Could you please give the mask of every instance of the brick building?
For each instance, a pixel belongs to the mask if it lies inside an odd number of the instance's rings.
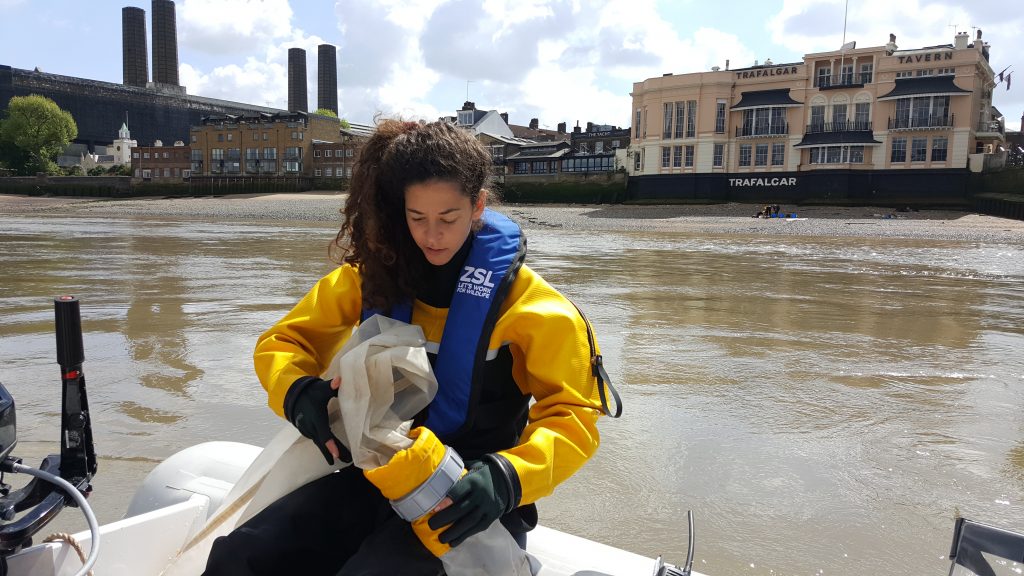
[[[340,139],[340,121],[336,118],[301,112],[249,115],[224,115],[205,117],[200,124],[190,129],[191,175],[216,176],[243,176],[313,175],[313,166],[307,159],[311,158],[314,142],[333,143]]]
[[[165,146],[158,140],[154,146],[136,147],[131,150],[131,167],[133,177],[148,180],[179,181],[190,178],[191,173],[191,147],[177,140],[172,147]]]
[[[347,179],[351,177],[353,165],[359,151],[368,138],[373,134],[374,128],[368,125],[350,124],[348,128],[342,128],[336,141],[332,142],[314,141],[312,145],[312,155],[310,162],[313,178],[324,178]]]

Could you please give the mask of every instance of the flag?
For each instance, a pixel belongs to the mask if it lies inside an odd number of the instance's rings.
[[[1004,77],[1004,73],[1002,70],[998,75],[1000,84],[1002,81],[1003,83]]]
[[[1006,76],[1006,90],[1008,91],[1010,88],[1011,84],[1012,72]]]

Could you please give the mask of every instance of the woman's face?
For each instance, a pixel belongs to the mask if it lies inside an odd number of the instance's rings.
[[[485,194],[482,190],[475,205],[468,196],[463,195],[458,185],[449,181],[431,180],[426,182],[409,185],[405,191],[405,210],[408,228],[415,242],[429,262],[436,266],[447,264],[462,246],[471,231],[473,222],[481,217],[483,212]]]

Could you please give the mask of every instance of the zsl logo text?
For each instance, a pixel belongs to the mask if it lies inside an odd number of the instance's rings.
[[[486,287],[493,288],[495,284],[491,283],[492,271],[481,268],[475,268],[470,266],[466,266],[460,279],[461,282],[466,282]]]

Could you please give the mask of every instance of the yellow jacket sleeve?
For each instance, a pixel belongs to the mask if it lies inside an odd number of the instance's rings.
[[[343,265],[318,281],[287,315],[259,337],[254,353],[254,363],[257,376],[268,394],[268,404],[278,415],[283,416],[284,400],[289,387],[299,378],[305,376],[320,376],[351,334],[354,326],[358,323],[361,310],[361,283],[357,271],[349,265]]]
[[[514,377],[523,392],[532,394],[536,401],[530,409],[528,423],[517,446],[498,452],[512,464],[518,474],[522,491],[520,504],[529,504],[551,493],[556,486],[577,471],[595,452],[599,444],[597,420],[602,413],[596,382],[591,369],[591,355],[586,323],[574,305],[526,266],[523,266],[506,299],[505,309],[496,326],[491,341],[492,349],[508,341],[514,358]]]

